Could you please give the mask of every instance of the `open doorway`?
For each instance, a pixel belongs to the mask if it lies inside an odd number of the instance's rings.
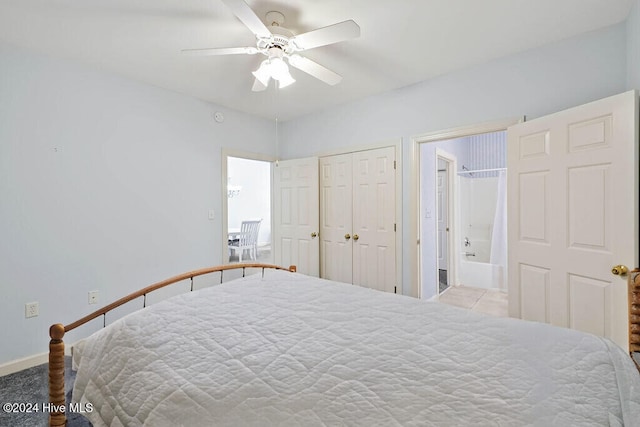
[[[272,206],[271,195],[272,161],[261,156],[241,153],[226,153],[223,157],[223,182],[225,183],[223,208],[224,246],[223,256],[225,263],[256,262],[273,263],[272,244]]]
[[[452,238],[455,233],[455,223],[453,216],[455,207],[453,195],[454,191],[456,163],[456,158],[449,153],[441,150],[436,150],[436,160],[437,164],[436,177],[436,250],[437,255],[436,262],[437,277],[438,281],[437,292],[439,294],[443,293],[454,281],[456,266],[454,260],[455,255],[452,250],[456,247]]]
[[[506,215],[505,170],[506,164],[506,130],[466,135],[454,138],[433,140],[419,145],[420,160],[419,167],[420,209],[419,227],[420,245],[419,261],[421,298],[435,298],[454,287],[476,288],[479,296],[487,291],[506,292],[506,257]]]

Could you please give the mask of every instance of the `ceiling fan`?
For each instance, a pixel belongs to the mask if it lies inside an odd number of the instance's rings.
[[[360,28],[352,19],[297,35],[283,27],[284,17],[280,12],[274,11],[266,13],[266,22],[270,23],[269,28],[262,22],[244,0],[222,0],[246,27],[255,34],[257,40],[256,47],[185,49],[181,53],[192,55],[206,55],[261,54],[267,57],[253,74],[255,78],[252,91],[262,91],[266,89],[271,79],[277,80],[279,88],[283,88],[295,82],[288,69],[287,62],[292,66],[330,85],[334,85],[342,81],[342,76],[311,60],[298,54],[299,52],[359,37],[360,33]]]

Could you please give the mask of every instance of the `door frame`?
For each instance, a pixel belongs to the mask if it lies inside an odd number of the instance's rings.
[[[501,131],[506,131],[508,127],[525,121],[525,116],[510,118],[431,132],[412,136],[410,140],[409,159],[409,187],[407,192],[409,196],[408,237],[406,248],[409,259],[409,275],[408,282],[412,285],[406,294],[417,298],[421,297],[420,279],[421,275],[420,266],[420,190],[420,144],[459,138],[479,134]]]
[[[346,154],[394,146],[395,150],[396,172],[396,183],[395,194],[396,198],[395,205],[396,241],[396,269],[395,274],[396,280],[397,294],[410,295],[404,288],[404,283],[408,283],[403,274],[403,252],[405,249],[403,245],[403,237],[404,233],[403,220],[403,201],[404,197],[403,190],[403,183],[404,179],[403,166],[404,161],[402,138],[396,138],[375,143],[346,147],[341,147],[334,149],[318,152],[313,155],[319,158],[335,155]]]
[[[271,246],[273,249],[273,232],[274,228],[273,205],[273,164],[277,161],[276,157],[264,154],[237,150],[223,147],[221,151],[221,188],[222,202],[221,206],[222,248],[222,260],[221,264],[229,264],[228,253],[228,200],[227,193],[228,171],[228,158],[230,157],[261,161],[272,163],[271,164],[270,200],[271,204],[270,208],[271,214]]]

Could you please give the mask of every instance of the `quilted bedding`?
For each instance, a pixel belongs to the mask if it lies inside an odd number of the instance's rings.
[[[436,425],[537,426],[640,425],[640,376],[627,355],[611,341],[575,331],[511,319],[499,319],[444,305],[280,271],[265,271],[265,277],[251,276],[211,288],[174,297],[123,318],[83,341],[73,352],[78,369],[73,394],[74,402],[93,403],[95,411],[86,415],[95,426],[177,426],[354,425],[415,426]]]

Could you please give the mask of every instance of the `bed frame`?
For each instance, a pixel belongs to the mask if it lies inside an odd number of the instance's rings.
[[[191,280],[191,291],[193,291],[193,277],[220,272],[220,283],[223,283],[223,272],[227,270],[242,269],[242,277],[244,277],[247,268],[254,269],[262,269],[262,276],[265,269],[285,270],[295,272],[297,267],[291,266],[287,268],[271,264],[253,263],[243,263],[218,266],[196,270],[179,275],[151,285],[128,295],[68,325],[55,324],[50,327],[49,334],[51,339],[49,345],[49,397],[53,410],[50,414],[49,421],[49,426],[66,426],[66,403],[64,377],[65,363],[64,365],[65,349],[63,338],[65,333],[103,315],[103,325],[106,325],[106,313],[120,306],[137,298],[143,297],[143,309],[146,305],[146,296],[151,292],[188,279]]]
[[[640,269],[635,269],[630,273],[628,285],[629,293],[628,301],[629,303],[629,349],[631,357],[640,372]]]
[[[154,284],[128,295],[68,325],[55,324],[50,327],[49,362],[49,397],[54,409],[50,414],[49,426],[66,426],[66,402],[64,378],[64,357],[65,349],[63,339],[65,333],[101,316],[106,319],[106,313],[120,306],[137,298],[143,297],[143,309],[146,305],[146,295],[154,291],[185,280],[191,279],[191,291],[193,291],[193,278],[212,273],[220,272],[220,283],[223,283],[223,272],[227,270],[242,269],[243,278],[247,268],[256,269],[262,269],[263,276],[265,268],[295,272],[297,267],[291,266],[287,268],[271,264],[251,263],[218,266],[196,270],[179,275]],[[632,359],[640,372],[640,365],[638,361],[640,357],[640,269],[635,269],[629,273],[628,281],[629,323],[629,351]],[[62,408],[56,412],[56,408]]]

